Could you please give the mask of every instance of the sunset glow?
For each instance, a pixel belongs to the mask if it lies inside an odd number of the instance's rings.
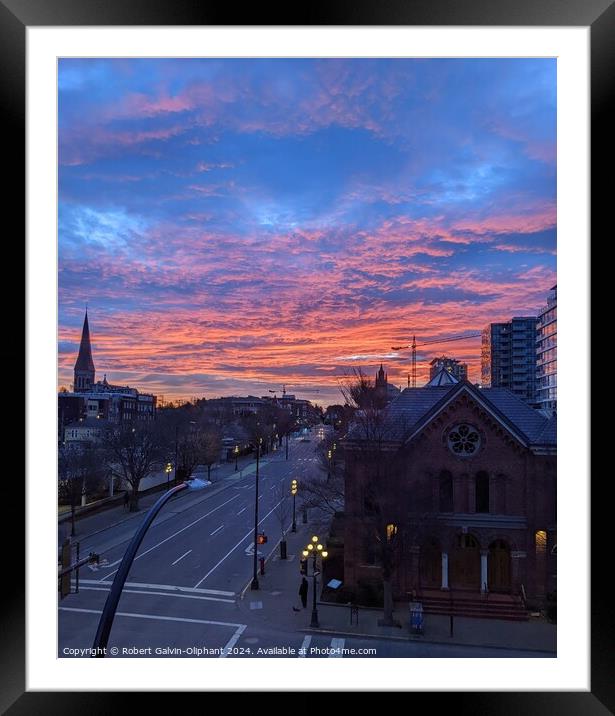
[[[70,386],[87,302],[97,376],[170,399],[227,395],[266,395],[270,388],[326,404],[340,401],[339,380],[356,366],[373,375],[382,361],[393,384],[406,386],[410,352],[391,349],[417,338],[417,385],[428,380],[429,360],[443,352],[469,364],[469,380],[480,380],[480,338],[420,348],[420,343],[481,330],[487,323],[537,313],[556,279],[556,61],[548,59],[356,60],[74,60],[59,60],[59,385]]]

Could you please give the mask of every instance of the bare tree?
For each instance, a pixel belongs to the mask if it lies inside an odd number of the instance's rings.
[[[273,491],[276,504],[274,511],[275,517],[280,529],[280,538],[281,558],[286,559],[286,537],[290,516],[290,502],[289,498],[290,492],[290,483],[278,483]]]
[[[178,473],[182,475],[184,479],[189,479],[192,475],[199,464],[201,464],[203,456],[202,431],[189,426],[190,429],[183,433],[178,435],[177,450]]]
[[[354,409],[365,410],[382,410],[386,404],[386,396],[383,396],[376,388],[374,383],[363,371],[361,367],[351,369],[353,371],[344,377],[340,384],[340,390],[347,405]]]
[[[399,485],[401,473],[400,444],[391,434],[391,426],[383,411],[374,407],[357,410],[346,441],[347,461],[352,463],[352,477],[354,487],[362,492],[362,522],[366,537],[373,547],[375,560],[380,564],[383,590],[383,625],[394,625],[392,581],[397,564],[402,540],[402,531],[406,526],[405,502],[399,493]]]
[[[104,464],[101,458],[101,451],[95,445],[86,445],[82,447],[68,448],[64,446],[60,449],[58,457],[58,496],[59,502],[70,505],[71,511],[71,535],[75,536],[75,508],[81,504],[84,497],[97,489],[104,478]]]
[[[131,512],[138,511],[138,494],[140,482],[160,467],[168,453],[168,448],[155,423],[144,423],[134,422],[111,427],[106,431],[103,442],[107,455],[109,466],[115,474],[119,475],[130,488],[129,507]]]
[[[209,424],[199,431],[199,442],[201,459],[203,464],[207,466],[207,477],[210,482],[211,466],[220,459],[222,447],[222,434],[220,428],[214,424]]]

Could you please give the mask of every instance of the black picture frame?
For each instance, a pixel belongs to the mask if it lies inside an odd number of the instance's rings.
[[[592,224],[600,221],[613,199],[607,200],[607,192],[612,193],[612,180],[607,181],[613,152],[612,128],[615,124],[607,105],[615,74],[615,8],[611,0],[391,0],[385,3],[356,0],[352,3],[330,0],[316,4],[298,6],[281,12],[275,5],[241,8],[241,25],[295,25],[570,26],[591,27],[591,132]],[[154,25],[237,25],[238,10],[229,4],[183,0],[0,0],[0,86],[5,143],[11,175],[5,194],[5,205],[22,225],[25,221],[25,126],[26,28],[31,26]],[[412,709],[428,698],[430,708],[443,706],[441,699],[449,699],[455,714],[582,714],[589,716],[615,712],[615,651],[612,636],[613,617],[607,581],[613,559],[607,553],[606,517],[599,513],[601,485],[597,483],[591,512],[592,537],[591,668],[591,692],[415,693],[412,697]],[[136,704],[130,695],[119,693],[26,692],[25,675],[25,552],[20,552],[18,538],[8,548],[9,558],[5,571],[0,654],[0,709],[8,715],[74,713],[104,714]],[[18,468],[11,485],[18,484]]]

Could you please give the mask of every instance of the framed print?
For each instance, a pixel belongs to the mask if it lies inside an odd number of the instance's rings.
[[[5,115],[12,137],[26,130],[25,152],[11,141],[20,173],[25,156],[27,397],[25,595],[17,593],[5,617],[3,707],[11,713],[79,707],[108,712],[119,691],[372,691],[455,692],[456,705],[470,713],[604,712],[615,707],[605,585],[604,522],[593,504],[590,595],[589,431],[589,96],[593,146],[610,146],[605,104],[612,74],[610,2],[497,5],[482,2],[342,7],[270,22],[266,14],[230,26],[222,8],[160,5],[2,2]],[[340,657],[307,683],[294,658]],[[594,182],[590,203],[594,220],[604,208],[604,183]],[[20,181],[13,181],[8,207],[24,207]],[[608,153],[599,149],[590,166],[596,172]]]

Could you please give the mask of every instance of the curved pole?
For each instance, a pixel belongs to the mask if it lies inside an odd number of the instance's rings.
[[[126,551],[116,574],[104,607],[99,623],[93,646],[93,656],[98,658],[104,657],[111,629],[123,587],[139,547],[152,522],[165,503],[176,493],[189,487],[188,483],[182,483],[162,495],[149,511],[141,525],[133,537]]]
[[[254,544],[253,567],[253,578],[251,584],[251,590],[259,590],[259,582],[257,574],[258,546],[258,510],[259,488],[259,468],[260,446],[260,442],[257,441],[256,469],[255,478],[255,505],[254,528]]]

